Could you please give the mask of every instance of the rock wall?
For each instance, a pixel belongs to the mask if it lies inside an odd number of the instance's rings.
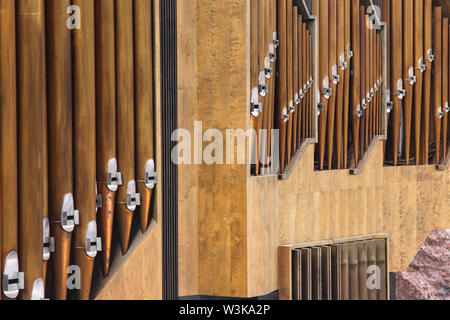
[[[396,296],[397,300],[450,300],[450,229],[446,230],[437,230],[432,232],[424,243],[406,272],[400,272],[396,274]]]

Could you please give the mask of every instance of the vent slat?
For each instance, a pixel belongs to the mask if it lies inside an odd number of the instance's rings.
[[[333,300],[341,300],[342,296],[341,295],[342,288],[341,283],[341,245],[336,245],[332,247],[332,283],[333,287],[332,290],[333,296]]]
[[[342,245],[341,250],[341,300],[349,300],[349,268],[348,264],[349,260],[349,249],[348,245],[344,244],[346,245]]]
[[[296,250],[292,252],[292,256],[293,272],[292,276],[293,286],[292,284],[293,292],[293,300],[302,300],[302,253],[300,250]]]
[[[315,300],[322,300],[322,268],[321,249],[320,247],[316,247],[311,249],[311,253],[312,259],[311,263],[312,267],[312,299]]]
[[[321,248],[322,270],[322,299],[325,300],[332,300],[332,249],[330,246],[326,246]]]
[[[368,298],[367,275],[367,269],[368,265],[367,260],[367,242],[366,241],[358,243],[358,260],[359,282],[359,300],[367,300]]]
[[[376,240],[376,255],[377,265],[380,269],[381,288],[378,292],[377,296],[378,300],[386,300],[387,298],[387,283],[386,260],[386,242],[383,240]]]
[[[348,245],[349,251],[349,259],[348,263],[349,273],[349,296],[350,300],[357,300],[359,299],[358,288],[359,279],[358,274],[358,250],[357,243],[353,243]]]
[[[369,241],[368,244],[368,267],[375,266],[376,266],[376,250],[375,241]],[[376,289],[373,289],[369,287],[368,290],[368,300],[377,300],[377,294]]]
[[[303,249],[301,250],[302,254],[302,299],[305,300],[312,300],[312,278],[311,253],[311,249]]]

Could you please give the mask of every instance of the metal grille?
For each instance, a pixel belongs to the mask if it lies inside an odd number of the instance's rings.
[[[163,199],[163,298],[169,300],[178,299],[178,212],[177,201],[178,197],[177,172],[177,168],[171,160],[171,151],[175,147],[175,143],[171,141],[171,136],[177,127],[177,21],[176,17],[177,7],[177,0],[161,0],[160,4],[161,32],[161,88],[162,110],[162,149],[163,177],[162,176]]]
[[[386,239],[377,239],[338,243],[331,245],[297,248],[292,250],[292,300],[387,300],[387,294]]]

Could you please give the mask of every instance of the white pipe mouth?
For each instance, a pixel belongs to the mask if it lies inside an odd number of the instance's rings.
[[[45,298],[45,289],[44,282],[42,278],[39,278],[34,281],[34,282],[31,295],[31,300],[44,300]]]
[[[85,245],[85,251],[88,257],[92,258],[96,257],[98,252],[101,251],[101,239],[97,237],[97,224],[95,220],[93,220],[88,223],[86,234]]]
[[[136,191],[136,182],[135,180],[131,180],[128,184],[127,191],[127,201],[126,205],[128,210],[134,212],[140,204],[140,196]]]
[[[7,298],[11,299],[15,299],[19,296],[19,291],[24,288],[24,274],[19,272],[19,264],[18,255],[16,251],[11,251],[7,256],[4,262],[4,268],[2,280],[2,289],[3,293]]]
[[[75,211],[74,202],[74,198],[72,193],[67,193],[64,197],[62,209],[61,214],[61,226],[63,230],[69,233],[73,232],[75,227],[75,226],[79,224],[79,213],[76,209]]]
[[[151,159],[147,161],[146,166],[146,178],[145,185],[147,189],[153,190],[158,182],[158,176],[156,172],[155,163],[156,162],[152,159]]]
[[[122,184],[121,175],[118,171],[118,163],[116,158],[113,158],[108,161],[107,176],[107,187],[111,192],[115,192],[117,191],[119,186]]]

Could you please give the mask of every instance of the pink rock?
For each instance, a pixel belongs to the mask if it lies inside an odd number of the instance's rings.
[[[396,274],[396,298],[399,300],[450,300],[450,229],[448,230],[437,230],[432,232],[424,243],[406,272],[400,272]]]

